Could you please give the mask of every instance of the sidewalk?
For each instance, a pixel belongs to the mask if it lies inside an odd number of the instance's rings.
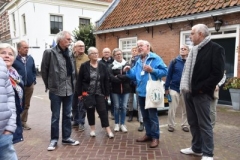
[[[139,126],[135,116],[133,122],[125,122],[128,129],[128,133],[116,132],[114,139],[108,139],[105,132],[101,127],[98,116],[96,114],[96,137],[92,139],[89,135],[89,127],[86,119],[85,130],[82,132],[72,129],[72,138],[80,141],[80,146],[66,146],[61,144],[61,130],[57,149],[54,151],[46,151],[49,144],[50,136],[50,125],[51,117],[50,102],[48,98],[48,94],[44,92],[45,88],[43,84],[42,79],[38,76],[31,103],[28,123],[32,129],[28,131],[24,131],[24,136],[25,140],[15,145],[15,149],[20,160],[156,160],[200,160],[200,157],[190,156],[184,155],[180,153],[180,149],[190,147],[191,141],[191,134],[182,131],[180,126],[181,120],[180,109],[179,107],[176,119],[177,125],[176,129],[173,133],[167,132],[167,115],[163,114],[159,115],[160,125],[160,143],[159,147],[152,149],[148,147],[150,143],[141,143],[135,142],[136,137],[144,136],[145,132],[138,132],[137,129]],[[215,145],[214,158],[216,160],[240,160],[240,112],[232,110],[230,107],[222,106],[217,107],[217,122],[214,131],[214,141]],[[114,124],[113,120],[109,119],[110,125],[113,131]]]

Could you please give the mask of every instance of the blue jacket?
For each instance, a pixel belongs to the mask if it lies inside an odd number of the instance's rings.
[[[180,92],[179,87],[180,89],[180,83],[182,75],[183,67],[184,69],[185,60],[182,59],[180,55],[176,57],[175,60],[171,61],[171,62],[168,69],[168,73],[165,84],[165,90],[169,90],[169,86],[170,88],[171,89],[177,91],[179,94]]]
[[[144,73],[144,75],[141,75],[142,70],[143,66],[141,58],[139,58],[136,63],[134,67],[130,69],[127,73],[127,76],[133,80],[136,80],[137,82],[137,91],[138,95],[142,97],[146,97],[146,85],[149,78],[147,72]],[[150,62],[150,66],[153,68],[153,72],[151,73],[150,74],[153,80],[161,79],[161,78],[166,76],[168,71],[166,64],[163,61],[159,56],[155,53],[150,52],[145,62],[146,62],[146,66],[147,64],[148,66]]]
[[[28,55],[26,58],[26,64],[23,63],[21,59],[21,57],[22,56],[18,55],[15,60],[12,66],[13,66],[22,77],[23,83],[24,81],[24,86],[27,86],[28,87],[32,85],[32,84],[36,84],[36,70],[34,60],[32,57],[33,56]]]

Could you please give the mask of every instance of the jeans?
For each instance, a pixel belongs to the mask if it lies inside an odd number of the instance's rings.
[[[203,156],[206,156],[213,157],[213,151],[214,147],[213,140],[213,134],[210,116],[210,102],[212,101],[211,97],[206,94],[200,94],[196,95],[193,97],[191,93],[185,93],[184,96],[186,106],[187,116],[188,122],[190,126],[190,130],[193,138],[192,139],[192,150],[197,153],[203,153]]]
[[[65,139],[70,138],[71,134],[71,115],[72,99],[72,95],[70,96],[59,96],[49,92],[49,98],[51,102],[51,109],[52,113],[51,124],[51,141],[54,140],[58,140],[59,138],[59,120],[60,116],[61,104],[62,102],[62,138]]]
[[[113,102],[114,108],[114,112],[115,124],[119,124],[119,121],[121,125],[124,125],[125,123],[126,114],[127,106],[129,95],[129,93],[121,94],[112,93]]]
[[[0,160],[16,160],[18,159],[14,148],[12,143],[13,135],[11,134],[1,134],[0,137]]]
[[[139,100],[139,104],[141,111],[143,119],[143,123],[146,131],[146,134],[147,136],[152,138],[153,139],[159,139],[160,137],[159,121],[158,116],[158,112],[156,108],[145,109],[145,99],[147,98],[139,96],[138,98]]]
[[[84,125],[85,123],[86,111],[84,106],[83,108],[83,104],[82,101],[79,100],[76,92],[73,97],[72,112],[73,119],[74,123],[80,124]]]

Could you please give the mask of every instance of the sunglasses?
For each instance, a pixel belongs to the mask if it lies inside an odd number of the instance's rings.
[[[179,48],[183,51],[188,50],[185,48]]]

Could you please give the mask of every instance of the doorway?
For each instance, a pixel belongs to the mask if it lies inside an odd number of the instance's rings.
[[[222,46],[225,50],[225,64],[226,76],[227,78],[235,76],[234,75],[234,70],[235,52],[235,48],[236,38],[224,38],[222,39],[212,39],[212,41],[217,43]],[[223,90],[223,86],[221,86],[220,89],[219,95],[219,99],[218,103],[223,104],[232,105],[231,100],[230,94],[228,90]]]

